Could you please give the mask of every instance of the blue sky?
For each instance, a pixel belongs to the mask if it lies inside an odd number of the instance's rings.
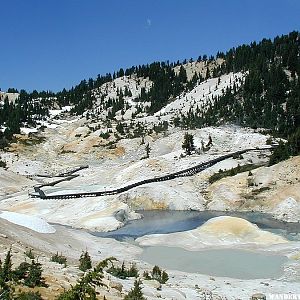
[[[225,51],[234,46],[267,37],[271,38],[295,30],[300,30],[300,0],[215,0],[211,1],[193,0],[109,0],[3,0],[0,5],[0,87],[3,91],[10,87],[29,90],[33,89],[58,91],[65,87],[69,88],[84,79],[127,67],[159,60],[175,61],[207,54],[215,54],[218,50]]]

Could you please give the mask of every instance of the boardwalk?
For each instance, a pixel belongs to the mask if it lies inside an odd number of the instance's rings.
[[[183,177],[192,176],[216,164],[221,161],[225,160],[232,157],[236,157],[244,153],[252,151],[262,151],[269,150],[273,149],[269,147],[267,148],[255,148],[247,149],[224,155],[214,159],[183,170],[165,175],[144,180],[135,183],[119,188],[105,191],[91,192],[86,192],[66,194],[54,195],[47,195],[40,189],[42,186],[46,186],[46,184],[41,186],[35,187],[36,194],[29,194],[33,197],[39,197],[43,199],[67,199],[71,198],[94,197],[100,196],[113,195],[118,194],[129,190],[136,187],[146,184],[171,180],[176,178]]]

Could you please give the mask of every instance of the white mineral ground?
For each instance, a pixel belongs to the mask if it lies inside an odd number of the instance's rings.
[[[295,157],[270,167],[261,167],[252,171],[251,176],[246,172],[222,179],[210,185],[207,179],[220,169],[229,169],[238,165],[267,162],[267,153],[254,152],[245,154],[239,159],[228,159],[194,176],[142,186],[119,195],[90,198],[47,200],[29,197],[28,193],[33,191],[34,186],[49,179],[28,175],[45,174],[53,174],[83,164],[88,164],[90,168],[79,171],[79,176],[69,181],[43,189],[48,193],[68,193],[74,191],[102,190],[123,186],[129,183],[183,169],[208,160],[222,154],[248,148],[265,146],[268,137],[250,129],[233,126],[211,127],[190,131],[195,137],[195,143],[198,148],[211,134],[213,141],[212,149],[203,154],[180,158],[182,152],[181,143],[184,133],[177,129],[171,129],[166,136],[146,136],[145,141],[150,143],[151,149],[150,158],[141,160],[145,153],[140,138],[119,140],[113,150],[103,146],[108,142],[99,137],[101,130],[89,131],[87,121],[84,119],[48,120],[47,127],[43,133],[44,139],[36,144],[27,136],[18,136],[18,143],[13,144],[9,152],[1,153],[1,159],[7,163],[7,169],[0,168],[0,259],[11,246],[17,262],[22,260],[25,247],[31,247],[38,253],[48,279],[54,285],[53,296],[76,280],[80,271],[74,267],[82,250],[87,249],[95,262],[110,256],[115,256],[122,261],[137,261],[139,270],[151,269],[148,263],[137,260],[143,249],[135,245],[93,236],[81,229],[96,231],[109,231],[124,225],[123,221],[114,216],[121,210],[125,220],[135,219],[141,217],[133,211],[139,209],[149,209],[254,211],[269,213],[278,219],[293,222],[300,222],[300,157]],[[252,294],[259,292],[266,293],[300,293],[300,242],[288,242],[279,236],[260,230],[254,225],[242,220],[220,218],[211,221],[196,229],[187,232],[139,238],[140,244],[162,243],[192,250],[210,248],[216,245],[229,248],[250,248],[259,251],[277,252],[290,258],[284,266],[284,272],[281,280],[241,280],[186,273],[177,271],[169,271],[170,279],[160,292],[146,281],[143,285],[147,299],[200,299],[201,289],[211,290],[215,298],[219,295],[231,299],[249,299]],[[70,265],[65,268],[49,262],[50,255],[58,251],[70,258]],[[121,299],[124,295],[113,289],[108,290],[100,290],[111,299]],[[123,281],[113,278],[114,281],[122,283],[124,293],[132,287],[132,280]],[[55,229],[55,233],[39,233],[42,227],[45,231]],[[59,225],[67,225],[75,228],[65,227]]]
[[[241,218],[225,216],[219,216],[221,217],[216,217],[209,220],[204,224],[195,229],[187,231],[167,234],[159,234],[149,235],[141,237],[136,240],[141,246],[150,246],[159,245],[180,247],[189,250],[199,250],[207,247],[208,246],[218,248],[221,246],[239,246],[248,244],[249,245],[253,244],[257,246],[266,246],[276,244],[287,243],[287,240],[280,236],[260,229],[255,225]]]

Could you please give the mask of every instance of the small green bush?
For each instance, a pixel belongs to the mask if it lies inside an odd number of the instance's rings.
[[[145,271],[143,274],[143,277],[147,280],[155,279],[156,280],[162,284],[166,283],[168,281],[169,277],[166,271],[162,271],[158,266],[154,266],[150,276],[149,271]]]
[[[32,251],[32,249],[27,250],[24,254],[27,256],[27,257],[31,259],[35,259],[35,257]]]
[[[125,263],[123,262],[121,267],[117,267],[113,265],[106,271],[116,277],[120,278],[121,279],[125,279],[129,277],[138,277],[138,271],[135,264],[132,264],[128,270],[125,266]]]
[[[17,296],[16,296],[15,300],[42,300],[41,294],[38,292],[22,292]]]
[[[110,137],[110,133],[108,132],[101,132],[99,135],[100,137],[104,139],[108,139]]]
[[[167,282],[169,278],[167,273],[166,272],[161,270],[158,266],[154,266],[152,272],[152,278],[163,284]]]
[[[220,169],[218,173],[214,173],[209,179],[209,183],[211,184],[223,178],[230,176],[235,176],[236,174],[248,171],[251,172],[247,174],[252,174],[251,171],[252,170],[262,166],[262,164],[256,164],[258,165],[252,164],[249,164],[241,166],[239,164],[237,167],[226,170],[225,171]]]
[[[149,280],[151,280],[152,279],[148,271],[144,271],[143,274],[144,279]]]
[[[0,167],[2,168],[6,168],[7,167],[6,162],[5,162],[1,160],[0,161]]]
[[[59,256],[58,251],[56,254],[51,257],[51,261],[54,262],[64,265],[66,268],[67,262],[67,258],[61,254]]]

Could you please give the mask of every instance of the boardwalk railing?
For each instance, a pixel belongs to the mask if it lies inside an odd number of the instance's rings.
[[[51,184],[40,185],[42,186],[35,187],[36,194],[29,194],[33,197],[39,197],[43,199],[67,199],[72,198],[93,197],[111,195],[118,194],[129,190],[138,186],[151,183],[171,180],[180,177],[192,176],[216,164],[221,161],[225,160],[229,158],[238,156],[244,153],[252,151],[260,151],[271,150],[273,147],[268,147],[264,148],[254,148],[242,150],[224,155],[206,162],[204,162],[195,166],[176,172],[161,176],[143,180],[120,188],[105,191],[87,192],[72,193],[68,194],[50,195],[45,194],[40,188],[45,185],[49,185]],[[54,185],[52,182],[51,185]]]

